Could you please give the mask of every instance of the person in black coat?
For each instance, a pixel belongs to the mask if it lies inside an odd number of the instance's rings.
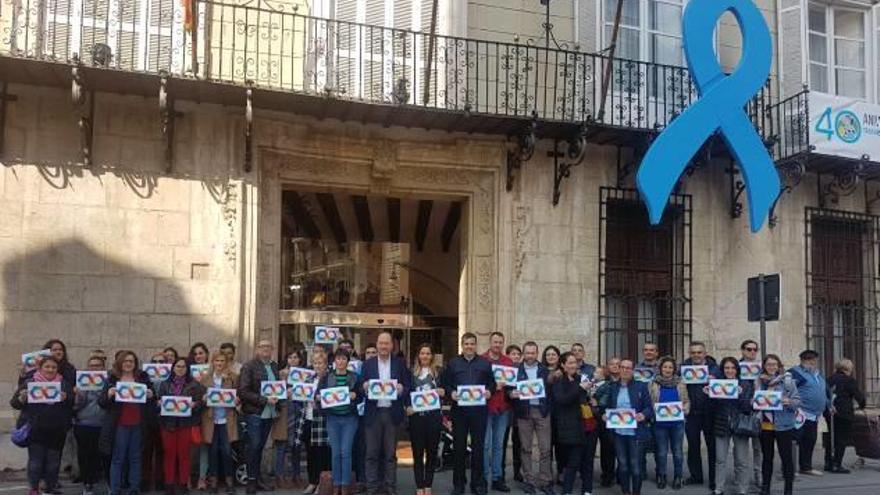
[[[57,483],[62,451],[68,431],[72,425],[74,393],[72,383],[65,380],[59,372],[59,363],[52,357],[46,357],[40,362],[40,366],[18,389],[10,401],[11,407],[22,411],[21,422],[30,422],[31,428],[29,436],[27,474],[31,495],[39,494],[39,483],[41,479],[45,484],[47,492],[55,488]],[[33,382],[57,382],[61,384],[61,390],[59,401],[54,403],[32,403],[28,402],[27,384]]]
[[[177,484],[184,492],[188,484],[190,475],[190,450],[192,446],[192,428],[200,424],[201,412],[205,390],[198,381],[193,380],[190,373],[187,359],[180,357],[173,365],[171,376],[166,380],[160,383],[157,390],[157,395],[161,405],[162,398],[168,396],[181,396],[190,397],[192,401],[189,416],[159,416],[158,420],[164,456],[164,482],[169,491]],[[175,467],[179,468],[175,474]]]
[[[735,484],[737,488],[737,493],[743,494],[747,492],[748,484],[747,465],[751,451],[749,444],[749,437],[735,434],[732,429],[732,422],[742,415],[749,415],[753,413],[752,400],[754,393],[754,380],[739,380],[739,361],[732,357],[724,357],[721,362],[719,367],[723,379],[738,379],[738,399],[727,399],[709,398],[709,406],[712,416],[713,434],[715,439],[716,455],[715,479],[710,484],[716,487],[712,492],[719,495],[723,493],[724,478],[727,472],[727,459],[731,441],[734,447]],[[703,390],[708,394],[708,385]]]
[[[833,422],[834,438],[833,453],[830,444],[826,444],[825,455],[825,470],[834,473],[846,474],[851,472],[842,466],[842,462],[846,447],[852,443],[852,427],[855,417],[854,402],[858,404],[859,409],[864,409],[866,405],[866,399],[864,394],[859,388],[858,381],[853,377],[854,365],[850,359],[845,358],[838,361],[835,365],[835,372],[827,379],[828,389],[834,398],[831,417]]]
[[[596,438],[595,431],[588,435],[580,406],[588,403],[590,382],[581,382],[577,357],[568,351],[560,359],[564,373],[553,385],[552,399],[555,413],[554,417],[560,441],[566,450],[566,462],[563,478],[563,495],[572,495],[575,477],[581,469],[583,456],[588,455],[591,463],[595,454]],[[590,475],[590,479],[583,479],[583,492],[587,493],[592,490],[592,480]]]
[[[270,340],[260,340],[257,345],[254,358],[243,365],[239,379],[238,396],[240,400],[243,419],[247,426],[247,441],[246,452],[248,479],[247,493],[252,494],[258,491],[267,491],[269,487],[260,481],[262,453],[271,431],[274,420],[278,415],[278,399],[274,397],[266,397],[261,394],[261,382],[281,380],[277,365],[271,358],[274,351],[274,346]]]

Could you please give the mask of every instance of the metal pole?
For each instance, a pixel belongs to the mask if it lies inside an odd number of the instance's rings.
[[[608,57],[607,64],[604,69],[602,84],[602,91],[597,120],[601,122],[604,117],[606,100],[611,78],[614,59],[622,14],[623,0],[618,0],[616,10],[612,33],[611,41],[608,50]]]
[[[758,277],[758,291],[759,303],[760,325],[760,348],[762,359],[766,354],[766,328],[765,287],[766,283],[765,276],[762,272]]]

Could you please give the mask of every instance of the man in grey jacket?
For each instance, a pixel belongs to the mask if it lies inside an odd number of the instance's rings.
[[[261,393],[261,381],[280,380],[277,364],[271,360],[274,349],[273,344],[267,340],[262,340],[257,344],[255,358],[242,366],[238,390],[238,396],[241,402],[241,408],[247,428],[247,446],[246,451],[248,479],[247,494],[254,494],[257,490],[264,491],[272,491],[267,485],[260,483],[260,477],[262,453],[272,428],[273,421],[277,416],[277,399],[273,397],[264,397]]]

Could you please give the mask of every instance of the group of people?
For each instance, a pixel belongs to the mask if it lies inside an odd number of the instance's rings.
[[[849,359],[841,359],[831,377],[822,376],[816,351],[802,351],[799,364],[786,369],[778,355],[766,354],[760,361],[758,343],[748,339],[741,344],[741,356],[714,360],[701,342],[690,342],[689,357],[680,364],[670,356],[661,357],[656,344],[644,344],[641,362],[613,357],[600,367],[586,363],[584,346],[575,342],[567,353],[550,344],[541,350],[536,342],[506,346],[503,333],[491,333],[487,351],[478,355],[476,334],[462,334],[459,354],[440,367],[430,344],[419,345],[410,366],[394,348],[393,334],[384,331],[358,355],[351,340],[341,339],[335,346],[315,345],[308,354],[301,348],[287,354],[281,366],[273,360],[275,349],[270,341],[259,341],[253,359],[238,365],[233,344],[224,344],[213,354],[200,342],[184,357],[171,348],[152,356],[149,362],[172,364],[171,375],[160,381],[145,374],[134,351],[117,351],[102,390],[80,390],[63,342],[51,339],[44,347],[51,352],[32,369],[23,369],[11,405],[22,412],[17,427],[27,427],[28,479],[32,494],[57,492],[61,453],[71,428],[76,441],[80,477],[86,495],[106,476],[111,494],[136,493],[154,488],[180,493],[195,489],[236,491],[230,444],[242,436],[246,446],[247,494],[279,488],[301,488],[308,495],[326,486],[336,495],[396,493],[398,430],[408,428],[417,495],[431,495],[445,413],[439,408],[414,407],[411,393],[433,391],[446,404],[451,422],[454,495],[463,495],[468,484],[475,495],[511,491],[506,481],[506,451],[512,437],[513,475],[527,494],[553,495],[560,484],[563,495],[573,495],[579,474],[581,495],[594,492],[594,460],[599,450],[602,487],[617,483],[624,494],[639,494],[646,476],[646,454],[653,451],[657,489],[707,484],[711,494],[723,493],[731,443],[733,448],[734,481],[729,493],[745,494],[751,482],[769,495],[776,453],[781,460],[784,494],[791,494],[795,473],[795,443],[800,473],[820,476],[811,463],[821,416],[834,425],[835,448],[826,450],[825,472],[847,473],[841,462],[852,431],[855,406],[866,407]],[[266,394],[261,383],[287,379],[291,369],[310,368],[317,391],[314,400],[295,400]],[[706,367],[708,378],[736,380],[736,399],[716,398],[705,384],[682,379],[681,366]],[[61,382],[60,402],[28,403],[28,382]],[[156,402],[167,396],[190,396],[191,415],[160,416]],[[146,385],[146,402],[117,401],[117,383],[136,382]],[[208,388],[236,389],[234,407],[206,407]],[[756,391],[777,391],[781,397],[781,410],[756,411],[753,404]],[[377,380],[394,383],[395,399],[370,399],[369,384]],[[275,478],[271,486],[262,475],[262,456],[271,438]],[[347,401],[322,406],[321,390],[348,390]],[[107,356],[95,350],[86,363],[87,371],[107,370]],[[672,403],[684,412],[672,421],[654,414]],[[617,427],[609,416],[633,410],[630,427]],[[759,376],[741,376],[741,362],[760,363]],[[542,384],[540,395],[515,386],[528,381]],[[498,368],[515,369],[515,380],[500,380]],[[194,380],[190,365],[209,365],[209,370]],[[460,394],[481,386],[481,401]],[[705,478],[701,452],[704,444],[709,469]],[[684,442],[686,438],[688,478],[684,478]],[[668,454],[672,454],[672,477],[668,471]],[[305,453],[306,473],[300,470]]]

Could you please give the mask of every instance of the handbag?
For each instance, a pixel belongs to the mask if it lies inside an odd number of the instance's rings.
[[[738,414],[731,420],[731,431],[735,436],[746,437],[759,437],[761,429],[761,417],[760,412],[746,414],[744,413]]]
[[[191,427],[191,440],[194,445],[200,445],[203,441],[201,429],[200,425],[196,425]]]
[[[580,405],[581,417],[584,431],[588,433],[595,431],[598,427],[598,423],[593,412],[592,408],[589,403],[585,403]]]
[[[17,447],[25,448],[29,446],[30,438],[30,434],[33,426],[29,420],[22,420],[16,427],[12,429],[10,433],[11,440]]]

